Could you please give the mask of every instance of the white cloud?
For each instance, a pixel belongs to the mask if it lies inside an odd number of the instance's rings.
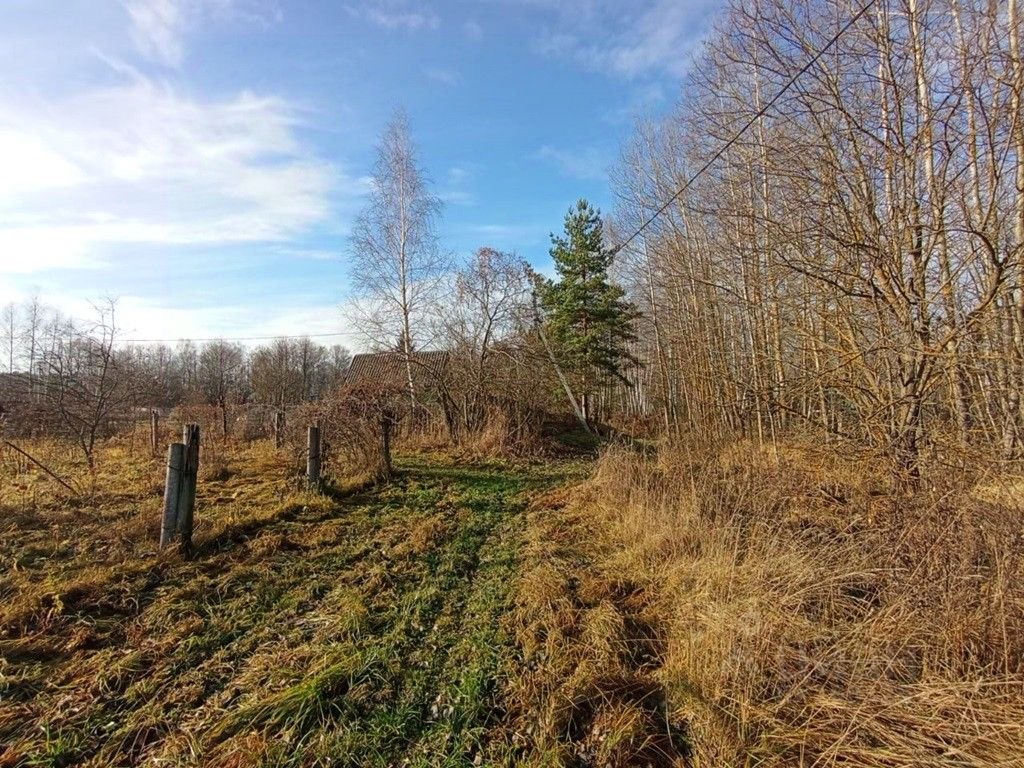
[[[461,78],[458,73],[450,70],[433,67],[424,68],[424,74],[428,79],[446,87],[452,88],[460,84]]]
[[[546,242],[549,229],[544,225],[520,223],[492,223],[469,226],[465,231],[470,235],[481,240],[481,245],[502,248],[512,248]]]
[[[173,67],[180,67],[185,55],[185,38],[187,33],[195,27],[212,20],[238,21],[266,27],[281,20],[282,12],[272,0],[122,0],[131,24],[131,37],[140,53],[156,62]]]
[[[343,317],[344,303],[319,300],[311,302],[307,296],[281,296],[271,304],[255,304],[250,301],[223,301],[210,305],[183,307],[168,297],[158,298],[127,294],[115,298],[115,319],[121,343],[128,344],[136,341],[165,340],[172,345],[179,339],[193,339],[246,337],[245,345],[253,347],[279,335],[317,335],[317,341],[326,345],[341,344],[357,352],[361,347],[360,339]],[[96,298],[87,298],[69,290],[21,291],[0,284],[0,307],[10,303],[21,304],[36,294],[45,305],[59,308],[62,314],[85,322],[95,317]],[[320,334],[338,334],[325,337]]]
[[[596,52],[597,60],[606,64],[616,71],[626,75],[636,75],[646,71],[662,68],[671,73],[678,74],[685,70],[689,60],[689,53],[703,35],[702,14],[706,7],[705,3],[687,3],[670,0],[662,0],[639,16],[630,31],[621,42],[606,53]]]
[[[125,6],[132,23],[131,34],[136,45],[143,54],[163,63],[173,66],[180,66],[184,53],[184,46],[182,38],[186,23],[186,13],[185,4],[179,0],[126,0]]]
[[[325,344],[341,343],[351,349],[359,349],[358,337],[343,319],[339,303],[314,302],[298,297],[281,297],[271,304],[237,303],[220,303],[210,306],[184,308],[168,300],[164,301],[137,296],[123,296],[117,300],[117,322],[123,340],[235,337],[242,335],[248,338],[247,345],[254,346],[263,343],[259,336],[339,334],[341,335],[316,339]],[[73,299],[61,299],[61,306],[73,306]]]
[[[445,176],[445,183],[438,194],[443,202],[456,205],[475,205],[476,198],[470,187],[475,177],[475,168],[460,166],[454,166],[449,168]]]
[[[0,272],[29,272],[56,266],[93,266],[108,245],[121,243],[200,244],[286,240],[328,217],[331,197],[336,191],[356,199],[365,185],[315,157],[297,138],[298,117],[292,105],[280,98],[244,91],[228,99],[201,100],[184,94],[167,84],[138,77],[129,84],[91,90],[43,105],[0,100],[6,126],[0,133],[0,161],[11,175],[0,196]]]
[[[415,12],[399,13],[390,13],[377,9],[369,9],[366,13],[366,18],[376,24],[391,29],[403,28],[410,31],[415,31],[421,29],[437,29],[440,23],[437,16]]]
[[[341,259],[342,251],[340,246],[338,250],[307,248],[280,248],[276,251],[280,256],[302,260],[323,261],[336,261]]]
[[[650,114],[657,108],[666,102],[666,95],[664,87],[659,83],[649,83],[648,85],[631,88],[627,100],[620,106],[608,109],[603,115],[602,119],[609,124],[620,124],[632,121],[639,117]]]
[[[472,20],[469,20],[463,23],[462,28],[465,35],[471,39],[478,40],[482,38],[484,33],[483,27],[477,22]]]
[[[191,34],[207,24],[270,25],[281,18],[274,0],[120,0],[72,24],[39,30],[23,52],[48,51],[0,81],[0,301],[20,301],[38,290],[44,301],[75,317],[90,315],[89,300],[108,292],[119,297],[118,322],[128,332],[149,337],[336,331],[341,323],[324,280],[316,297],[306,285],[288,295],[281,287],[291,273],[286,262],[301,259],[308,265],[330,264],[330,242],[315,237],[342,232],[344,217],[363,195],[368,182],[320,159],[303,138],[303,111],[284,97],[247,90],[204,96],[175,69],[187,55]],[[252,302],[253,290],[274,291],[274,306]],[[12,40],[0,33],[0,48]]]
[[[66,158],[46,145],[39,137],[18,132],[0,127],[0,165],[3,175],[3,183],[0,187],[0,206],[4,198],[11,198],[27,192],[57,187],[73,186],[81,181],[83,177],[81,170]]]

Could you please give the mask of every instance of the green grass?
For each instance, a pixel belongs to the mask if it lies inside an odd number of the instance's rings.
[[[152,558],[127,575],[88,559],[52,575],[58,564],[42,558],[24,582],[81,578],[80,570],[97,574],[88,598],[60,608],[50,624],[39,617],[47,597],[12,630],[0,648],[8,658],[0,673],[0,765],[66,765],[461,766],[510,764],[514,751],[503,735],[499,692],[516,667],[513,643],[502,628],[519,564],[525,507],[532,494],[565,482],[579,466],[453,465],[440,458],[405,458],[393,483],[346,496],[288,499],[249,515],[235,510],[230,523],[211,525],[194,561]],[[60,644],[75,631],[88,633],[80,648]],[[231,482],[244,484],[246,469],[242,465]],[[22,655],[10,654],[16,642]]]

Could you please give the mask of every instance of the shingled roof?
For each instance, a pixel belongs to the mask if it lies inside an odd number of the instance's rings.
[[[407,386],[407,375],[404,356],[398,352],[391,351],[376,353],[363,353],[354,355],[345,377],[347,383],[371,383],[402,387]],[[419,389],[432,384],[441,376],[447,364],[448,353],[443,351],[421,351],[412,353],[411,360],[414,380]]]

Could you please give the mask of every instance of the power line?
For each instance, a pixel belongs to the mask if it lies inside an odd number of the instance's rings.
[[[195,338],[184,337],[156,339],[121,339],[118,343],[173,343],[181,341],[203,342],[224,341],[248,341],[271,340],[288,340],[310,338],[317,338],[338,337],[348,335],[343,333],[317,333],[314,334],[274,335],[230,337],[217,336],[219,337]]]
[[[613,249],[612,255],[616,255],[640,234],[689,188],[696,179],[707,170],[760,118],[764,116],[780,97],[786,93],[796,82],[805,73],[874,5],[876,0],[870,0],[819,50],[795,73],[783,87],[720,148],[712,156],[706,163],[683,184],[677,191],[654,212],[624,241]]]

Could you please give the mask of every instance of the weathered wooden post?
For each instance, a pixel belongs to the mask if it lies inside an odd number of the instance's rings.
[[[319,425],[312,425],[308,427],[307,440],[307,485],[311,488],[319,488],[320,484],[321,460],[321,442],[320,429]]]
[[[181,546],[183,551],[187,553],[191,550],[195,502],[197,489],[200,448],[200,429],[198,424],[190,423],[183,426],[184,461],[181,478],[181,491],[179,501],[178,526],[181,537]]]
[[[181,487],[181,480],[185,459],[185,445],[181,443],[174,443],[169,446],[167,464],[164,498],[164,505],[160,537],[160,544],[161,548],[169,544],[176,534],[178,527],[179,502]]]
[[[284,418],[284,413],[279,410],[274,413],[274,426],[273,424],[275,443],[275,447],[280,448],[283,442]]]
[[[384,478],[389,479],[393,472],[391,452],[391,435],[394,422],[393,416],[389,410],[384,413],[381,418],[381,433],[382,441],[381,445],[383,464]]]
[[[159,451],[159,412],[154,409],[151,412],[150,426],[151,436],[151,454],[158,457]]]

